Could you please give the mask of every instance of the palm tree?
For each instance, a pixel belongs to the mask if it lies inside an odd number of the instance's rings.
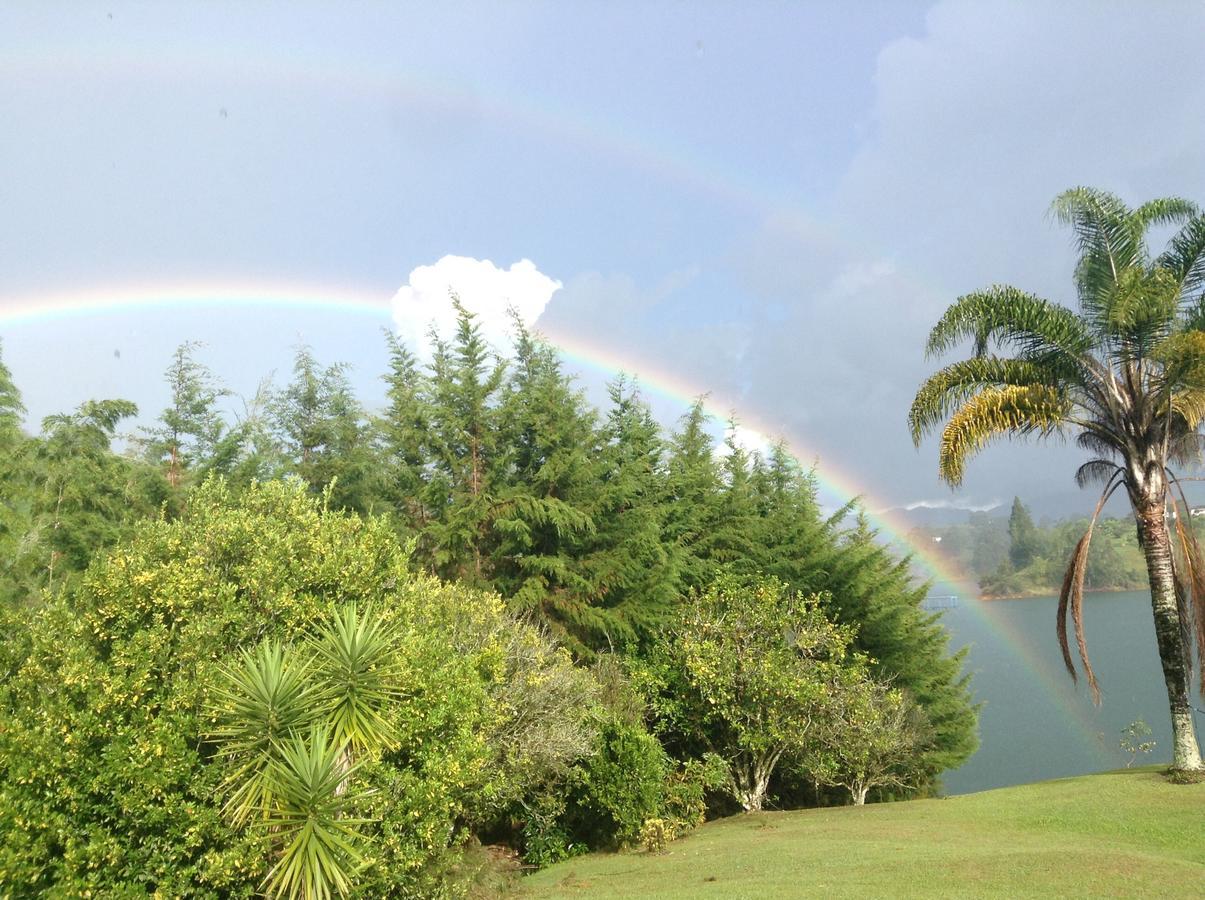
[[[1075,474],[1078,484],[1103,483],[1100,502],[1070,561],[1059,599],[1057,630],[1064,661],[1073,679],[1077,676],[1067,638],[1068,612],[1073,622],[1080,658],[1095,701],[1100,692],[1089,661],[1082,625],[1082,594],[1088,548],[1095,522],[1108,497],[1121,486],[1128,493],[1148,571],[1156,637],[1168,694],[1173,729],[1175,770],[1202,768],[1189,702],[1192,621],[1200,650],[1205,651],[1205,570],[1202,553],[1185,522],[1187,509],[1173,466],[1198,458],[1202,440],[1196,431],[1205,415],[1205,218],[1193,203],[1175,198],[1157,199],[1130,210],[1117,196],[1081,186],[1060,194],[1052,204],[1053,217],[1074,229],[1079,257],[1075,275],[1079,312],[1008,286],[997,286],[958,298],[928,336],[927,353],[933,357],[970,338],[974,356],[942,368],[920,386],[908,417],[915,443],[940,426],[939,473],[953,487],[961,483],[967,458],[996,437],[1075,435],[1079,445],[1093,455]],[[1181,226],[1160,255],[1151,258],[1145,239],[1151,226]]]

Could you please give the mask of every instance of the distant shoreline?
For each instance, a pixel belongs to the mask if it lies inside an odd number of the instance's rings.
[[[1036,590],[1019,593],[997,594],[979,593],[979,599],[992,602],[1001,601],[1037,599],[1051,596],[1058,597],[1060,588],[1053,590]],[[1135,587],[1102,587],[1083,590],[1085,594],[1119,593],[1149,590],[1149,584]]]

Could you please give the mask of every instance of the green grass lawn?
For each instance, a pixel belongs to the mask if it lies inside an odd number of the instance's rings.
[[[520,891],[522,898],[729,898],[950,896],[955,897],[1205,897],[1205,784],[1182,786],[1167,783],[1155,768],[1052,781],[943,799],[738,816],[713,822],[672,844],[664,854],[595,854],[570,860],[523,879]]]

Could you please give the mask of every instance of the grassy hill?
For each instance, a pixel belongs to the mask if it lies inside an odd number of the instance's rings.
[[[1205,784],[1180,786],[1167,783],[1155,768],[1149,768],[1039,783],[944,799],[739,816],[710,823],[671,845],[664,854],[595,854],[567,861],[523,879],[520,895],[528,900],[560,898],[725,898],[956,896],[961,897],[1186,897],[1205,896]]]

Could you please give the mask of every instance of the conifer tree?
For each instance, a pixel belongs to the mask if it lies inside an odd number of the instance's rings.
[[[1009,558],[1015,570],[1025,568],[1041,553],[1041,538],[1028,510],[1021,502],[1019,497],[1015,497],[1011,510],[1008,529],[1010,540]]]
[[[961,671],[967,649],[949,653],[948,634],[940,623],[940,613],[926,613],[922,607],[929,585],[915,582],[909,558],[896,556],[880,543],[863,513],[859,513],[854,526],[842,536],[823,582],[831,597],[829,611],[836,621],[857,625],[855,647],[872,658],[875,674],[906,692],[924,711],[929,725],[929,736],[922,749],[920,788],[932,783],[941,772],[964,762],[977,747],[977,716],[969,694],[969,676]]]
[[[601,606],[598,588],[588,579],[581,563],[587,540],[596,530],[592,515],[600,472],[595,447],[595,416],[563,371],[556,350],[529,332],[516,315],[514,352],[498,410],[500,458],[490,526],[493,532],[491,571],[494,585],[517,610],[536,612],[578,654],[614,633],[615,626]]]
[[[669,508],[666,498],[665,448],[660,430],[636,385],[623,377],[608,385],[611,406],[599,436],[598,458],[601,472],[596,489],[595,532],[589,538],[584,567],[613,625],[608,637],[644,640],[660,629],[674,610],[679,594],[679,571],[682,553],[676,544],[663,539]]]
[[[450,344],[437,334],[430,335],[435,349],[430,367],[427,442],[429,474],[424,492],[424,505],[430,516],[418,547],[432,569],[442,577],[480,586],[490,584],[491,524],[495,508],[499,468],[500,392],[506,369],[505,362],[497,359],[484,339],[472,314],[453,296],[457,317],[457,331]]]
[[[667,469],[667,508],[665,538],[682,554],[681,583],[683,590],[702,589],[711,582],[717,565],[710,552],[711,539],[719,520],[719,495],[721,476],[714,454],[714,442],[706,428],[708,417],[700,397],[683,417],[678,430],[671,438]]]
[[[216,406],[218,400],[231,393],[221,386],[208,368],[194,358],[194,352],[202,346],[199,342],[187,341],[178,346],[165,373],[171,394],[170,405],[160,414],[155,427],[144,429],[147,458],[163,466],[168,483],[174,488],[179,488],[189,472],[202,473],[211,462],[225,430],[225,425]]]
[[[333,483],[331,502],[336,509],[351,509],[362,513],[371,511],[375,500],[377,471],[370,434],[362,409],[353,394],[347,375],[347,364],[338,363],[322,368],[309,347],[303,345],[296,350],[293,381],[272,400],[270,412],[287,462],[286,468],[307,484],[313,493],[320,494]]]
[[[401,343],[396,334],[387,331],[385,335],[390,355],[389,371],[382,377],[386,384],[387,406],[375,423],[381,447],[383,473],[382,498],[392,510],[404,533],[417,533],[426,526],[428,517],[424,499],[427,474],[429,413],[427,380],[412,352]]]

